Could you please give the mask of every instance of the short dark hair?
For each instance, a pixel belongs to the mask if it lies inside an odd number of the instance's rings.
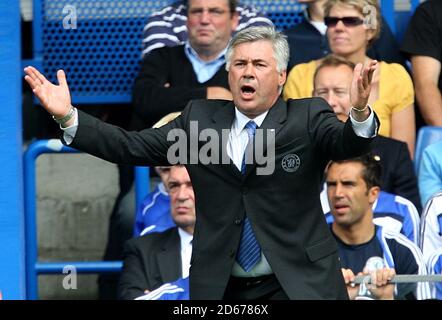
[[[346,65],[347,66],[352,70],[355,68],[355,64],[352,62],[336,55],[334,54],[329,54],[321,60],[315,71],[313,79],[313,84],[315,88],[315,84],[316,78],[319,72],[322,68],[329,67],[338,67],[342,65]]]
[[[238,0],[228,0],[230,11],[232,14],[236,12],[236,9],[238,5]],[[187,7],[188,8],[190,0],[186,0],[188,1],[185,1],[186,5],[186,12],[187,14]]]
[[[362,177],[365,182],[368,189],[375,187],[381,187],[381,179],[382,169],[379,156],[372,153],[369,153],[361,156],[343,160],[337,160],[329,162],[328,169],[333,163],[340,164],[353,162],[360,163],[363,167]]]

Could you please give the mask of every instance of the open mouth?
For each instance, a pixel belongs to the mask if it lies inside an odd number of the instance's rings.
[[[248,97],[252,96],[256,91],[254,87],[250,85],[242,85],[241,88],[241,92],[243,96]]]

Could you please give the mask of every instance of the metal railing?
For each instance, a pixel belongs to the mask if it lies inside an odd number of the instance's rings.
[[[37,229],[36,216],[36,160],[41,154],[54,153],[80,153],[77,150],[63,145],[59,139],[52,139],[50,140],[38,140],[29,145],[24,155],[24,189],[25,211],[25,248],[26,270],[26,298],[33,300],[38,299],[38,276],[42,274],[63,274],[66,267],[74,268],[77,273],[85,274],[108,273],[116,273],[121,271],[122,267],[122,261],[72,261],[50,262],[38,262],[38,255]],[[149,191],[149,167],[136,167],[135,172],[136,203],[139,204]]]

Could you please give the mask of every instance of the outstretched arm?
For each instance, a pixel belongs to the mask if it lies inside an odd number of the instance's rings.
[[[180,121],[176,121],[156,130],[152,129],[146,129],[140,132],[127,132],[122,129],[103,122],[98,119],[80,111],[72,113],[71,99],[64,71],[58,70],[57,75],[59,85],[55,85],[50,82],[34,67],[28,67],[24,69],[26,73],[25,78],[45,109],[54,117],[59,120],[69,115],[75,114],[69,121],[59,121],[66,131],[75,128],[74,134],[70,136],[73,140],[64,142],[74,148],[111,162],[132,165],[167,165],[167,150],[172,143],[167,140],[168,131],[180,125]]]
[[[48,81],[36,68],[29,66],[24,69],[26,74],[25,79],[33,91],[40,101],[42,105],[51,115],[57,119],[61,119],[67,116],[70,112],[72,108],[68,84],[67,83],[65,74],[63,70],[57,70],[57,78],[60,85],[55,85]],[[65,126],[69,126],[74,122],[74,118],[71,119],[63,125]]]

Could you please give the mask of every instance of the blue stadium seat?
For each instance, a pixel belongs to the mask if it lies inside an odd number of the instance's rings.
[[[418,175],[419,167],[422,155],[425,148],[429,145],[442,140],[442,127],[425,126],[420,129],[418,133],[415,151],[414,160],[414,164],[416,175]]]

